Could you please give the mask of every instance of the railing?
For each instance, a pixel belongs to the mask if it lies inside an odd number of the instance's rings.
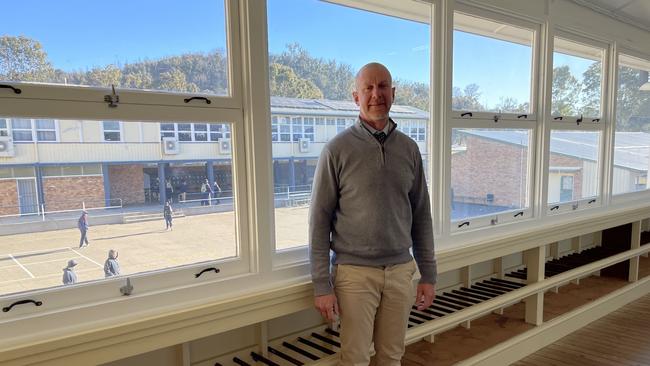
[[[16,211],[20,213],[0,215],[0,218],[22,217],[31,216],[41,216],[43,222],[46,215],[84,211],[95,211],[115,209],[123,209],[123,201],[121,198],[103,199],[90,198],[86,199],[81,199],[54,201],[45,203],[29,205],[14,205],[0,206],[0,213],[5,212]],[[19,212],[27,208],[31,208],[30,212]],[[58,210],[57,207],[65,207]],[[47,207],[55,207],[51,209]]]
[[[210,206],[214,206],[219,204],[223,201],[232,201],[234,197],[233,196],[233,190],[223,190],[216,193],[210,194],[207,192],[189,192],[182,194],[178,194],[179,199],[178,203],[186,205],[186,204],[199,203],[202,205]]]
[[[276,201],[283,201],[285,206],[292,207],[309,206],[311,199],[311,185],[299,185],[295,186],[278,186],[274,187],[274,197]]]

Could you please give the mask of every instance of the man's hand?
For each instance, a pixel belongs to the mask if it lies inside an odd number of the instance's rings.
[[[332,294],[327,294],[329,295],[316,296],[314,301],[316,309],[320,312],[322,316],[330,322],[333,322],[339,314],[338,304],[337,300],[336,295]]]
[[[423,283],[425,284],[417,284],[417,291],[415,304],[418,310],[423,310],[429,307],[432,303],[435,296],[435,285],[429,284]]]

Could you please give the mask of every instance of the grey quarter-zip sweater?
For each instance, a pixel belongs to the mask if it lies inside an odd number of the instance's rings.
[[[430,204],[421,156],[417,145],[413,140],[395,128],[394,121],[390,121],[393,127],[382,145],[358,120],[356,124],[343,131],[326,144],[321,153],[315,172],[309,216],[309,233],[311,272],[316,296],[332,293],[333,287],[330,275],[330,249],[334,252],[332,264],[347,264],[376,267],[405,263],[412,259],[409,249],[413,247],[413,254],[421,274],[420,283],[435,284],[437,275]]]

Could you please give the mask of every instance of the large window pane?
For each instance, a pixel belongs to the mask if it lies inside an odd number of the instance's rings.
[[[554,41],[555,51],[553,55],[552,114],[562,116],[578,116],[599,117],[601,113],[602,65],[604,53],[602,49],[574,42],[557,37]]]
[[[0,295],[28,290],[62,285],[62,270],[70,259],[77,261],[76,272],[79,282],[104,278],[103,265],[109,249],[118,250],[122,275],[147,272],[212,260],[237,257],[240,253],[236,232],[236,217],[234,208],[233,169],[230,146],[224,147],[218,142],[164,143],[160,140],[158,123],[148,122],[141,128],[124,128],[125,143],[105,144],[97,136],[98,121],[58,120],[58,124],[66,139],[66,143],[20,144],[15,145],[16,157],[6,157],[3,163],[17,165],[8,169],[0,169],[0,247]],[[80,233],[76,224],[83,208],[89,213],[88,247],[79,248]],[[173,230],[165,231],[162,202],[170,200],[174,211]],[[17,223],[31,231],[26,234],[10,234]],[[196,124],[205,130],[217,123],[200,122]],[[232,127],[229,123],[219,122],[219,126]],[[56,230],[48,223],[57,221]],[[121,122],[125,125],[141,122]]]
[[[569,202],[597,196],[599,187],[598,175],[599,167],[600,132],[553,130],[551,132],[548,189],[548,204]]]
[[[199,8],[176,1],[138,1],[116,0],[109,6],[96,2],[46,2],[34,0],[3,3],[3,33],[0,37],[0,80],[36,82],[107,87],[114,83],[115,87],[228,95],[228,70],[224,0],[202,1]],[[25,14],[29,14],[29,21],[25,21]]]
[[[392,74],[397,95],[390,115],[400,126],[403,120],[415,121],[422,134],[409,133],[418,143],[424,159],[428,159],[425,130],[428,126],[429,86],[429,25],[417,22],[314,0],[269,0],[268,5],[269,51],[271,99],[271,133],[275,200],[276,250],[307,245],[307,216],[314,171],[321,150],[326,142],[355,122],[359,112],[352,99],[351,92],[355,74],[360,67],[369,62],[376,61],[385,64]],[[415,2],[403,2],[404,6],[419,5]],[[355,37],[350,37],[350,29],[354,29]],[[391,31],[377,33],[379,29]]]
[[[511,113],[531,113],[532,48],[534,31],[460,13],[454,13],[452,109],[460,111],[485,111]]]
[[[613,194],[618,194],[648,189],[648,173],[650,161],[650,82],[648,75],[650,68],[650,61],[639,59],[624,55],[619,55],[618,88],[616,112],[616,124],[613,181]]]
[[[530,131],[523,129],[452,129],[451,171],[451,217],[453,221],[529,207],[528,199],[529,181],[528,175]]]

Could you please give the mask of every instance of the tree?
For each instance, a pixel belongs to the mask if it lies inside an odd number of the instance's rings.
[[[417,82],[404,81],[400,80],[395,80],[392,84],[396,87],[395,104],[406,105],[418,108],[427,111],[429,110],[429,88],[428,84]]]
[[[39,42],[23,36],[0,36],[0,80],[19,81],[48,82],[53,81],[54,71],[46,53]]]
[[[323,99],[323,94],[319,88],[311,81],[298,77],[292,68],[287,66],[275,63],[272,63],[269,68],[270,84],[270,91],[272,96],[276,96],[311,99]]]
[[[577,114],[578,110],[578,103],[580,99],[580,95],[582,88],[582,83],[571,74],[568,64],[564,66],[556,67],[553,70],[552,101],[552,113],[556,115],[568,116]]]
[[[110,64],[103,67],[96,67],[89,71],[86,75],[86,81],[85,85],[97,86],[102,87],[109,87],[114,84],[116,87],[121,86],[122,71],[114,65]]]
[[[639,131],[650,132],[650,127],[647,123],[647,118],[637,118],[640,117],[646,117],[650,116],[650,91],[642,91],[638,89],[647,81],[647,74],[639,70],[623,66],[620,66],[618,76],[618,86],[616,116],[616,127],[617,131]]]
[[[602,63],[600,62],[595,62],[589,66],[589,67],[583,74],[582,88],[580,98],[581,98],[582,112],[585,116],[597,117],[601,115],[601,107]]]
[[[458,87],[454,87],[452,90],[452,108],[455,110],[465,111],[469,110],[474,111],[483,111],[486,109],[480,102],[481,91],[479,93],[479,86],[473,83],[468,85],[462,90]]]
[[[349,100],[351,94],[354,77],[351,66],[343,63],[339,64],[334,60],[325,60],[321,58],[316,58],[312,56],[303,48],[299,44],[295,43],[287,45],[287,49],[279,55],[270,55],[270,63],[283,65],[290,67],[298,78],[310,81],[322,92],[324,98],[336,100]]]

